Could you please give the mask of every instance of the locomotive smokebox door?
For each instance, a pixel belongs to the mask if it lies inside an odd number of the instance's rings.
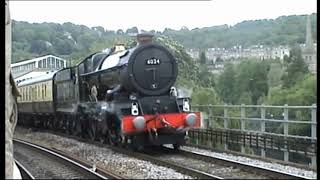
[[[169,92],[170,88],[175,82],[177,77],[178,71],[176,60],[173,56],[170,51],[163,46],[157,44],[151,43],[141,44],[132,52],[128,61],[128,68],[127,70],[130,77],[129,82],[125,82],[121,83],[125,86],[130,85],[138,92],[143,95],[152,96],[159,95],[163,95]]]

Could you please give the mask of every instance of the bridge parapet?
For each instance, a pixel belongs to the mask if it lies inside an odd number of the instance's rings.
[[[312,155],[307,156],[311,158],[310,167],[316,168],[316,154],[317,136],[316,127],[317,123],[316,118],[316,104],[312,104],[311,106],[289,106],[286,104],[282,106],[263,105],[226,105],[228,104],[220,105],[213,105],[193,105],[191,109],[203,112],[204,122],[204,128],[206,129],[219,131],[220,130],[227,132],[240,132],[243,134],[255,135],[261,137],[268,137],[279,138],[283,143],[280,149],[283,151],[283,157],[285,162],[289,162],[289,153],[293,150],[298,153],[307,155],[307,149],[312,149]],[[304,153],[293,146],[294,142],[299,143],[305,143],[305,148]],[[228,138],[227,135],[224,139],[226,143],[224,145],[224,150],[228,150]],[[261,151],[260,155],[265,158],[266,152],[266,145]],[[241,152],[245,154],[246,139],[241,147]],[[291,144],[287,144],[290,140]]]

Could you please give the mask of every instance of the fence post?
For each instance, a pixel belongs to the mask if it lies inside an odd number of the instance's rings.
[[[212,114],[212,104],[209,104],[208,109],[209,114],[208,117],[207,128],[211,128],[214,123],[213,121]]]
[[[227,129],[228,127],[228,115],[227,108],[227,104],[224,104],[224,129]]]
[[[317,128],[317,124],[316,113],[317,109],[316,108],[316,104],[312,104],[311,113],[311,135],[312,141],[315,141],[317,138],[317,133],[316,135]],[[315,168],[317,167],[317,163],[316,156],[312,156],[311,159],[311,167]]]
[[[311,115],[311,120],[312,124],[311,125],[311,136],[313,140],[317,138],[316,129],[317,131],[317,126],[316,111],[316,104],[312,104]]]
[[[288,104],[285,104],[284,107],[284,137],[286,141],[288,134],[288,123],[289,115],[288,108]],[[287,150],[287,145],[285,145],[284,148],[284,161],[287,162],[289,161],[289,152]]]
[[[260,126],[260,130],[262,133],[262,135],[265,131],[265,118],[266,110],[264,104],[262,104],[261,107],[261,117]],[[265,149],[263,148],[261,148],[261,155],[264,159],[265,157]]]
[[[228,115],[227,108],[227,104],[224,104],[224,129],[227,130],[228,126]],[[224,150],[227,151],[228,149],[228,145],[226,141],[224,144]]]
[[[241,126],[241,132],[243,132],[244,134],[245,128],[245,105],[243,104],[241,104],[240,110],[241,116],[240,120]],[[244,153],[245,153],[245,149],[243,145],[241,145],[241,152]],[[244,141],[246,140],[245,138]],[[245,142],[244,143],[245,145]]]

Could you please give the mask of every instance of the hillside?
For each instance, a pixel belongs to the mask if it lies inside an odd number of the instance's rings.
[[[122,42],[126,41],[130,38],[129,34],[137,32],[138,28],[134,27],[126,30],[122,30],[112,31],[106,30],[102,27],[94,27],[90,28],[83,25],[76,25],[70,22],[61,24],[55,23],[31,23],[19,21],[13,21],[12,29],[13,29],[12,35],[13,45],[12,43],[13,62],[17,62],[46,54],[52,54],[70,59],[75,63],[88,54],[111,46],[117,42]],[[222,25],[190,30],[183,28],[179,31],[167,29],[162,32],[156,32],[156,36],[165,35],[179,42],[187,48],[231,47],[235,45],[241,45],[244,47],[257,44],[270,45],[274,45],[304,43],[305,37],[306,16],[302,15],[298,16],[295,15],[291,16],[283,16],[273,20],[266,20],[244,21],[233,26]],[[314,40],[317,37],[316,14],[312,14],[311,20],[312,26],[312,33]]]
[[[293,45],[296,43],[304,43],[305,39],[306,25],[306,15],[292,16],[282,16],[272,20],[262,19],[264,20],[244,21],[233,26],[223,25],[198,29],[198,28],[190,30],[185,28],[178,31],[168,29],[164,31],[164,34],[173,38],[180,42],[185,46],[189,48],[200,48],[223,47],[228,48],[237,45],[241,45],[244,47],[257,44],[270,45],[270,46],[277,45]],[[316,40],[317,35],[316,14],[312,14],[311,17],[312,33],[312,37]]]

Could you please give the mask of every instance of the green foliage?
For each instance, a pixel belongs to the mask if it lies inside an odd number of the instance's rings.
[[[197,48],[204,49],[214,47],[222,47],[229,48],[237,45],[241,45],[244,47],[257,44],[270,45],[293,45],[297,43],[304,43],[305,39],[306,15],[294,15],[290,16],[282,16],[274,20],[270,19],[244,21],[233,26],[224,25],[208,27],[199,29],[199,28],[190,30],[186,29],[177,31],[170,29],[166,29],[163,33],[179,41],[185,46],[189,48]],[[317,27],[316,22],[317,14],[315,13],[311,15],[312,35],[315,40],[317,37]]]
[[[240,64],[235,67],[232,65],[226,65],[226,69],[220,76],[218,81],[218,85],[217,89],[220,96],[225,103],[237,104],[243,104],[241,103],[250,104],[257,104],[259,98],[267,95],[268,91],[268,79],[267,77],[269,69],[269,62],[263,61],[263,62],[252,60],[243,60]],[[236,73],[234,69],[238,69]]]
[[[301,79],[295,83],[292,87],[284,89],[279,86],[271,88],[264,104],[278,105],[282,105],[287,104],[292,106],[296,105],[305,106],[309,106],[313,104],[316,104],[317,100],[317,95],[316,76],[311,74],[307,74],[302,77],[298,78]],[[309,109],[299,109],[295,110],[290,108],[289,113],[289,119],[293,120],[304,121],[310,121],[311,115]],[[292,124],[289,127],[289,134],[295,135],[301,135],[310,136],[310,125]],[[281,119],[283,117],[279,115],[283,112],[279,108],[278,112],[273,112],[275,116]],[[277,132],[281,133],[283,128],[283,124],[278,127]]]
[[[236,79],[235,78],[236,73],[234,69],[234,65],[230,64],[226,64],[225,67],[224,71],[222,73],[219,77],[218,79],[218,83],[217,90],[223,102],[228,103],[235,104],[236,100],[235,97],[236,89],[235,85]]]
[[[210,72],[209,71],[207,67],[204,67],[200,69],[199,74],[199,85],[203,87],[212,88],[215,86],[215,79],[214,75]]]
[[[240,102],[238,103],[245,104],[252,104],[252,97],[253,99],[252,95],[253,96],[251,92],[243,92],[240,96],[238,101]]]
[[[179,86],[184,86],[187,84],[199,84],[199,64],[198,64],[194,61],[192,59],[187,53],[182,45],[170,38],[165,36],[156,36],[154,41],[168,48],[173,54],[173,55],[176,59],[178,66],[178,79],[176,82],[176,86],[181,87]],[[188,87],[191,89],[194,87],[190,86]],[[186,83],[186,82],[190,82],[191,83]]]
[[[295,47],[290,51],[290,55],[288,59],[286,59],[286,62],[288,62],[286,71],[283,75],[282,77],[283,83],[283,88],[288,88],[292,87],[295,83],[300,81],[303,76],[307,73],[308,73],[308,67],[306,63],[304,61],[301,54],[301,50],[299,47]]]
[[[273,87],[280,86],[282,83],[281,79],[283,72],[282,65],[278,62],[274,63],[272,63],[270,64],[270,68],[269,72],[267,76],[268,80],[268,85],[270,88]]]
[[[317,95],[316,81],[316,77],[315,76],[310,74],[306,74],[306,75],[302,77],[300,81],[298,81],[295,85],[290,88],[286,89],[282,89],[279,87],[272,88],[269,92],[267,99],[266,104],[278,105],[282,105],[286,104],[291,105],[302,105],[309,106],[314,103],[316,103]]]
[[[12,62],[17,62],[31,57],[35,57],[50,53],[59,56],[66,55],[66,58],[77,59],[79,53],[85,52],[89,54],[94,52],[111,46],[116,42],[123,39],[129,39],[128,35],[138,31],[137,27],[129,28],[125,31],[121,29],[114,31],[106,30],[100,26],[89,28],[83,25],[76,25],[69,22],[61,24],[53,23],[31,23],[13,20],[12,25],[12,56],[13,54]],[[214,47],[232,47],[236,45],[241,45],[244,47],[257,44],[274,45],[304,43],[305,37],[305,33],[306,15],[301,15],[297,16],[286,16],[280,17],[274,20],[265,20],[245,21],[232,26],[225,25],[202,28],[198,28],[190,30],[186,28],[176,31],[168,28],[161,32],[152,31],[158,35],[162,35],[170,37],[183,44],[183,46],[190,48],[197,48],[204,49]],[[313,39],[317,38],[316,14],[311,14],[312,33]]]
[[[203,104],[201,105],[210,104],[219,104],[219,99],[217,94],[213,88],[197,88],[193,90],[192,99],[192,103],[195,104]]]
[[[207,61],[203,50],[198,61],[194,61],[185,51],[185,47],[192,48],[231,47],[235,45],[242,45],[242,47],[258,44],[274,45],[303,43],[305,39],[305,32],[306,16],[285,16],[272,20],[245,21],[230,27],[226,25],[192,29],[182,28],[179,32],[168,28],[163,32],[156,32],[155,41],[165,46],[171,50],[178,63],[179,74],[175,86],[192,91],[193,103],[206,104],[219,104],[221,98],[224,103],[239,104],[258,104],[262,103],[274,105],[309,105],[316,102],[316,85],[315,77],[307,75],[307,69],[298,49],[293,49],[289,58],[285,56],[283,65],[275,61],[266,61],[242,60],[239,65],[225,65],[225,70],[220,76],[213,76],[206,65]],[[135,38],[129,36],[130,33],[135,33],[139,30],[135,27],[124,30],[113,31],[107,30],[100,26],[89,28],[85,26],[68,23],[59,24],[55,23],[30,23],[18,21],[13,21],[12,34],[12,61],[16,62],[47,54],[52,54],[63,57],[75,65],[88,55],[112,46],[116,43],[123,43],[128,47],[133,47],[136,43]],[[312,30],[312,36],[316,40],[316,14],[312,14],[311,18]],[[297,113],[297,117],[302,116]],[[284,73],[282,69],[286,69]]]
[[[200,64],[202,65],[206,65],[207,61],[206,54],[205,56],[205,51],[203,51],[200,53],[199,60]]]
[[[129,33],[134,33],[132,34],[137,33],[138,33],[138,28],[137,27],[133,27],[126,30],[127,35]]]

